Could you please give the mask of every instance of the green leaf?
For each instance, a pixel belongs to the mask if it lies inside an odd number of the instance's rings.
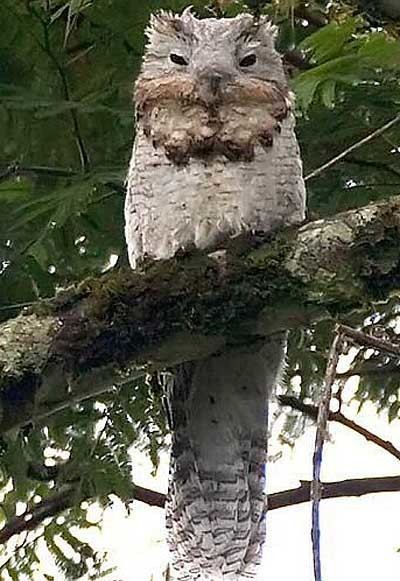
[[[320,90],[321,92],[321,99],[324,105],[328,108],[333,108],[335,103],[336,81],[333,79],[329,79],[321,84]]]
[[[400,405],[400,401],[395,401],[389,406],[388,415],[389,422],[391,422],[399,417]]]
[[[351,40],[353,36],[360,24],[359,18],[350,18],[340,24],[336,22],[330,23],[311,35],[306,37],[300,44],[298,48],[310,53],[311,59],[317,64],[321,64],[337,57],[341,52],[346,43]]]
[[[367,36],[358,51],[358,55],[372,66],[383,67],[400,67],[400,43],[383,32],[376,32]]]

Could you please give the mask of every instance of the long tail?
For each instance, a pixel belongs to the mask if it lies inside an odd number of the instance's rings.
[[[261,344],[247,349],[240,347],[198,362],[179,366],[169,396],[169,405],[173,429],[169,492],[166,510],[166,522],[170,549],[174,568],[180,581],[207,580],[235,580],[253,578],[261,558],[261,549],[265,536],[265,470],[267,435],[268,399],[280,369],[284,353],[285,335],[279,333]]]

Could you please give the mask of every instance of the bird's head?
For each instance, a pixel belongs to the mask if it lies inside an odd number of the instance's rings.
[[[217,18],[197,19],[189,8],[179,15],[164,11],[152,16],[147,32],[148,40],[141,75],[148,79],[164,78],[181,79],[183,83],[191,81],[193,89],[193,95],[208,104],[215,104],[223,100],[226,93],[232,94],[232,89],[238,84],[243,86],[248,80],[283,81],[284,76],[280,57],[275,49],[276,28],[265,18],[255,19],[251,14],[242,14],[234,18]]]

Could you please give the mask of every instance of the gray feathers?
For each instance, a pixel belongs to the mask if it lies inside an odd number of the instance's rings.
[[[178,368],[170,399],[174,427],[171,460],[171,479],[167,509],[167,525],[170,548],[179,579],[190,581],[194,579],[242,579],[254,577],[261,555],[261,548],[265,535],[265,470],[267,431],[268,397],[280,369],[285,337],[279,334],[261,345],[254,345],[250,348],[230,351],[195,364],[184,364]]]

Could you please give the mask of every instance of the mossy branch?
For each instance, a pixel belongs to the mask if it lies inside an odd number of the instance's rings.
[[[184,254],[167,261],[149,262],[138,272],[119,270],[82,283],[0,325],[0,401],[2,413],[0,432],[43,417],[74,402],[105,391],[150,367],[171,366],[181,361],[201,358],[239,341],[246,341],[287,328],[307,324],[319,318],[338,317],[400,289],[400,196],[388,200],[280,232],[270,238],[248,237],[229,242],[225,253],[206,254],[198,252]]]

